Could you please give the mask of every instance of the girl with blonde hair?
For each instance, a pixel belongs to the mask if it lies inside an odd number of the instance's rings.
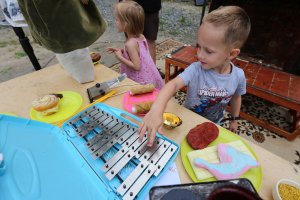
[[[158,71],[154,62],[151,57],[148,46],[147,41],[143,34],[144,26],[144,20],[145,16],[143,8],[136,2],[132,1],[123,1],[116,4],[115,9],[115,20],[117,28],[119,32],[124,32],[127,37],[125,43],[125,47],[121,49],[112,47],[107,48],[107,52],[114,53],[117,59],[121,62],[120,69],[120,73],[126,73],[129,78],[139,83],[153,83],[157,89],[161,89],[163,85],[163,81]]]

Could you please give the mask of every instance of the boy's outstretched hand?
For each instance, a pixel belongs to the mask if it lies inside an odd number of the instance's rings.
[[[161,128],[163,121],[163,116],[159,114],[158,115],[154,108],[146,114],[144,118],[141,126],[140,126],[138,131],[139,135],[139,141],[143,141],[142,140],[147,131],[148,137],[148,141],[147,146],[151,147],[152,146],[156,136],[156,132],[158,131],[161,135],[162,133]]]
[[[163,122],[163,114],[167,105],[168,102],[171,98],[176,92],[177,91],[185,85],[183,81],[180,77],[176,77],[167,83],[161,90],[155,101],[152,105],[150,111],[146,114],[144,118],[141,126],[140,126],[138,131],[139,135],[139,140],[140,142],[143,138],[146,132],[148,133],[148,141],[147,145],[152,146],[155,139],[156,134],[157,130],[161,135],[162,133],[161,129]]]

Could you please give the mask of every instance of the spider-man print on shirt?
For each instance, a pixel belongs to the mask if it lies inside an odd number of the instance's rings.
[[[223,117],[223,111],[230,100],[232,96],[228,96],[228,92],[223,88],[203,88],[198,91],[199,99],[200,99],[199,103],[195,105],[192,109],[195,112],[209,119],[219,119]]]

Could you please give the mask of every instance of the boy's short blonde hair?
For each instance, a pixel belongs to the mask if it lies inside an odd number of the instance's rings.
[[[144,29],[144,22],[145,16],[143,8],[136,2],[134,1],[123,1],[116,4],[115,9],[116,14],[120,20],[121,23],[125,23],[127,24],[126,28],[126,32],[137,36],[143,33]]]
[[[249,35],[251,27],[251,24],[250,19],[246,12],[241,8],[237,6],[224,6],[212,11],[205,16],[203,20],[203,23],[209,23],[215,26],[223,26],[227,27],[224,37],[225,41],[226,44],[235,48],[240,48],[243,46],[247,39]]]

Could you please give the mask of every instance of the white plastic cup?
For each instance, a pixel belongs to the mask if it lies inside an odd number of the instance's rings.
[[[60,54],[56,54],[56,56],[59,62],[62,66],[74,79],[80,83],[84,83],[94,81],[94,66],[91,59],[89,49],[87,48],[82,48],[84,49],[79,49],[66,53]]]

